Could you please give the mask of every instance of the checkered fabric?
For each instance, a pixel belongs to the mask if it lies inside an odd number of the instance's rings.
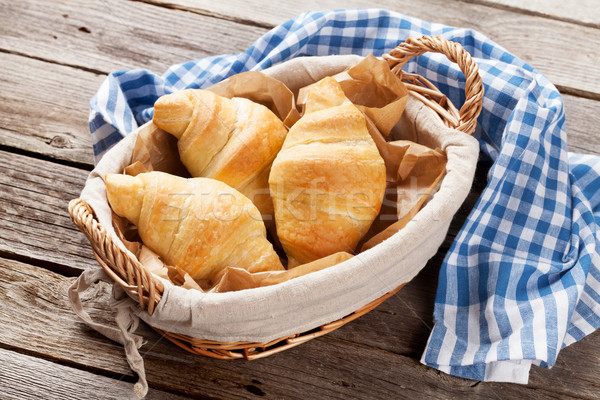
[[[434,315],[435,323],[421,362],[451,374],[479,380],[526,382],[531,364],[552,367],[561,349],[591,333],[600,326],[600,260],[597,237],[600,220],[600,157],[568,153],[563,102],[557,90],[542,74],[478,32],[436,24],[378,9],[305,13],[269,31],[243,53],[204,58],[172,66],[162,76],[143,70],[118,71],[109,75],[91,102],[90,125],[97,160],[127,133],[151,119],[153,102],[161,95],[186,88],[205,88],[231,75],[248,70],[259,70],[298,56],[343,54],[382,55],[410,36],[439,35],[462,44],[478,63],[485,87],[485,99],[475,135],[481,143],[482,156],[493,161],[487,185],[448,253],[440,272]],[[440,55],[425,55],[410,61],[404,70],[417,73],[432,81],[457,105],[463,104],[465,80],[458,68]]]

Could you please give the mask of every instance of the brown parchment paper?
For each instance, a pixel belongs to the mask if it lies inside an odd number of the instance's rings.
[[[218,95],[229,98],[238,97],[246,98],[267,107],[272,111],[281,119],[288,129],[301,117],[295,105],[294,96],[292,92],[280,81],[257,71],[248,71],[236,75],[212,86],[207,89]]]
[[[390,132],[399,121],[407,101],[408,92],[405,86],[389,69],[386,62],[369,56],[353,67],[333,77],[340,82],[347,97],[365,114],[369,131],[386,165],[387,187],[379,215],[357,247],[361,251],[371,248],[394,234],[409,222],[437,188],[445,172],[446,156],[441,150],[429,148],[408,140],[391,140]],[[277,284],[302,275],[327,268],[354,257],[350,253],[340,252],[285,271],[250,273],[245,268],[229,267],[220,272],[213,282],[195,281],[180,267],[165,265],[158,256],[140,242],[133,225],[113,214],[113,224],[126,245],[149,271],[181,287],[209,292],[222,292],[246,289]],[[264,105],[271,109],[290,128],[300,117],[299,107],[303,105],[308,87],[300,89],[297,102],[291,91],[279,81],[258,72],[252,71],[236,75],[208,89],[224,97],[244,97]],[[187,177],[189,175],[179,160],[176,138],[155,127],[140,132],[133,153],[131,163],[124,172],[132,175],[157,170]],[[275,229],[270,229],[270,238],[278,254],[285,256],[277,238]]]
[[[395,216],[385,215],[381,212],[372,227],[368,234],[363,239],[364,243],[361,248],[361,252],[371,248],[393,235],[405,226],[417,213],[424,204],[437,189],[445,173],[445,168],[447,159],[445,154],[439,149],[432,149],[414,142],[402,140],[389,143],[405,150],[399,162],[396,179],[387,189],[395,190],[395,204],[396,212]],[[369,237],[369,233],[374,236]]]
[[[363,112],[384,136],[387,136],[398,121],[405,107],[408,95],[408,91],[406,87],[398,77],[390,71],[388,64],[384,60],[380,60],[369,54],[365,59],[354,66],[340,73],[333,76],[340,84],[347,98]],[[299,91],[297,104],[301,107],[305,104],[307,93],[313,85],[309,85]]]
[[[185,167],[180,160],[177,145],[177,139],[173,136],[162,130],[153,128],[152,124],[140,131],[136,140],[132,154],[131,165],[125,168],[125,173],[131,175],[137,175],[138,173],[152,171],[160,171],[183,177],[190,177],[190,175]]]

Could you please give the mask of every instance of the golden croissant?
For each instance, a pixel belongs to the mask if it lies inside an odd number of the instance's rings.
[[[107,197],[113,211],[118,215],[127,219],[137,226],[140,237],[145,245],[159,255],[166,264],[183,268],[194,280],[211,279],[225,267],[240,267],[252,272],[283,269],[280,259],[267,239],[265,226],[257,209],[249,199],[221,181],[205,178],[195,178],[187,179],[160,172],[150,172],[133,176],[114,174],[106,174]]]
[[[155,103],[153,121],[155,125],[178,138],[178,148],[181,160],[193,177],[206,177],[219,180],[238,190],[252,200],[264,216],[272,216],[273,208],[268,189],[268,177],[271,164],[284,141],[287,129],[278,117],[267,107],[244,98],[227,98],[219,96],[207,90],[189,89],[160,97]]]
[[[303,117],[289,130],[282,148],[272,165],[269,181],[278,236],[289,259],[288,267],[309,262],[340,251],[353,252],[362,236],[366,233],[379,212],[386,187],[386,167],[367,128],[365,117],[345,96],[339,84],[332,78],[326,78],[313,85],[308,93]]]

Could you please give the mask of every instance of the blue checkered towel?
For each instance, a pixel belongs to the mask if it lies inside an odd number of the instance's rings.
[[[473,379],[526,382],[531,363],[551,368],[562,348],[584,337],[600,327],[600,263],[598,233],[600,218],[600,157],[567,153],[564,107],[558,91],[543,75],[478,32],[435,24],[383,10],[372,9],[306,13],[277,27],[259,39],[244,53],[205,58],[172,66],[161,77],[143,69],[111,73],[91,102],[90,127],[97,159],[128,132],[152,118],[152,104],[161,95],[185,88],[204,88],[241,71],[262,69],[297,56],[343,54],[382,55],[410,36],[439,35],[462,44],[478,63],[485,87],[485,97],[475,136],[480,140],[483,156],[493,160],[488,183],[446,257],[440,272],[434,315],[435,323],[421,362],[449,373]],[[405,69],[422,75],[432,81],[458,106],[464,102],[464,77],[457,67],[439,55],[426,55],[411,60]]]

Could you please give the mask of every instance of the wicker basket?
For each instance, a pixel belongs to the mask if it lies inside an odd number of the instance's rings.
[[[483,95],[483,86],[478,71],[478,66],[460,44],[448,41],[440,37],[425,36],[417,39],[410,38],[384,56],[394,73],[400,77],[407,86],[411,95],[417,98],[437,113],[446,126],[470,134],[475,130],[476,120],[480,112]],[[89,238],[95,257],[101,266],[115,282],[119,284],[130,296],[138,301],[141,308],[152,314],[156,305],[160,302],[164,289],[162,281],[149,273],[136,258],[121,249],[106,230],[96,219],[90,206],[83,199],[74,199],[69,204],[69,211],[72,221]],[[172,342],[184,349],[193,353],[219,359],[255,359],[265,357],[295,346],[317,337],[324,335],[369,312],[401,289],[401,286],[339,320],[290,336],[279,338],[266,343],[246,342],[236,342],[226,343],[201,339],[154,329]],[[411,57],[420,55],[426,52],[435,52],[445,54],[451,62],[456,62],[466,77],[466,101],[459,112],[441,92],[431,82],[418,75],[405,73],[400,69]]]

